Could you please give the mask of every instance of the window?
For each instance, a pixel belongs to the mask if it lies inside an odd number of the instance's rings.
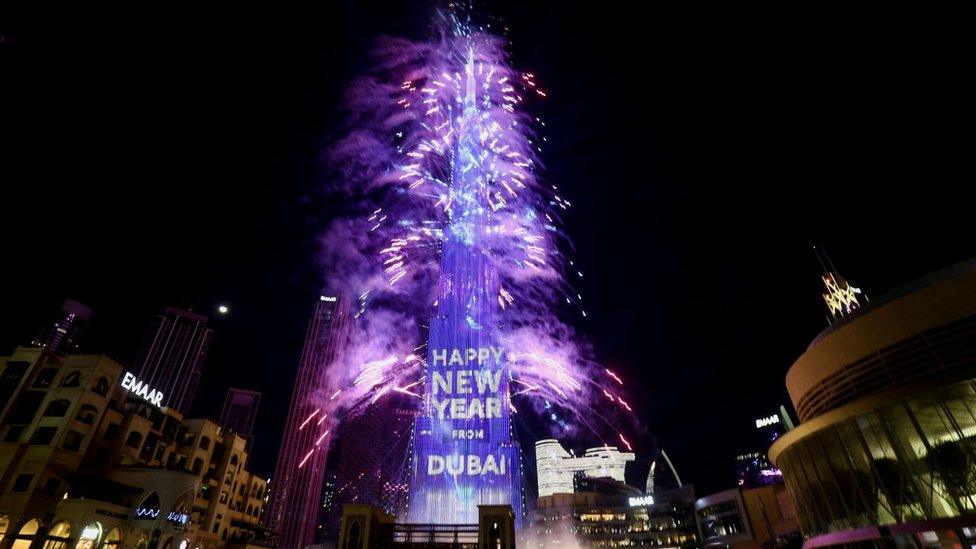
[[[221,496],[220,494],[219,502],[223,504],[226,504],[228,500],[228,493],[225,491],[221,491]]]
[[[75,431],[69,431],[66,435],[62,444],[62,447],[68,450],[77,452],[80,448],[84,437],[82,434]]]
[[[53,440],[57,432],[57,427],[40,427],[35,432],[29,444],[42,445],[50,444]]]
[[[56,496],[60,487],[61,483],[60,479],[52,477],[47,480],[42,490],[42,494],[50,496]]]
[[[11,492],[26,492],[32,481],[34,476],[33,474],[19,474],[13,483],[10,488]]]
[[[99,377],[91,387],[90,390],[96,394],[101,396],[105,396],[108,392],[109,388],[109,383],[106,377]]]
[[[142,439],[142,435],[139,433],[134,431],[129,433],[126,440],[125,444],[132,448],[139,449]]]
[[[104,549],[109,549],[113,548],[118,547],[121,540],[121,534],[120,530],[116,527],[109,531],[109,532],[105,537],[102,547]]]
[[[108,423],[104,432],[104,438],[111,440],[115,438],[118,434],[120,429],[120,425],[116,423]]]
[[[47,368],[40,371],[34,381],[33,387],[38,388],[46,388],[51,385],[57,373],[57,368]]]
[[[200,448],[204,450],[209,450],[210,446],[210,439],[207,437],[201,437],[199,445]]]
[[[76,417],[77,420],[88,425],[93,424],[99,413],[97,408],[90,404],[83,404],[80,409]]]
[[[42,549],[66,549],[69,541],[70,543],[71,531],[70,524],[66,522],[60,522],[50,529],[47,534],[47,540]]]
[[[80,387],[81,383],[81,371],[73,371],[64,376],[59,383],[59,387],[66,388],[73,388]]]
[[[193,460],[192,470],[193,474],[198,474],[201,472],[204,462],[203,458],[198,457]]]
[[[46,408],[43,415],[45,417],[63,417],[67,412],[71,402],[65,399],[58,399],[50,402]]]
[[[231,459],[230,461],[231,465],[237,466],[239,459],[237,454],[233,454]]]
[[[25,428],[24,426],[10,426],[5,435],[2,442],[17,442],[19,439]]]

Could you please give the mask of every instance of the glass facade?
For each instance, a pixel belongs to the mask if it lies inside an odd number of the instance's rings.
[[[976,379],[922,392],[832,424],[814,432],[784,448],[777,459],[795,504],[804,533],[814,535],[868,526],[955,517],[976,512]]]

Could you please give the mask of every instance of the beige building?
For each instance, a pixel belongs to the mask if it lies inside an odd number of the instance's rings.
[[[57,356],[38,348],[18,348],[10,357],[0,357],[0,548],[124,547],[203,548],[253,544],[268,536],[260,524],[267,481],[246,471],[247,455],[243,438],[225,433],[210,419],[187,419],[166,407],[166,396],[143,384],[116,361],[104,355]]]
[[[790,368],[785,382],[802,424],[778,438],[769,451],[771,460],[781,469],[795,505],[807,548],[848,545],[969,547],[976,545],[976,260],[970,260],[927,276],[866,304],[820,334]]]

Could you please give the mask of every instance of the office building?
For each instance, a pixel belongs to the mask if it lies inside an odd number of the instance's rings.
[[[325,381],[325,370],[343,354],[348,334],[348,306],[345,296],[320,296],[308,326],[303,352],[297,373],[275,470],[267,520],[270,527],[282,534],[280,547],[289,549],[313,543],[319,520],[325,470],[325,457],[329,444],[330,424],[327,420],[332,411]]]
[[[243,468],[247,458],[244,440],[207,419],[186,419],[165,404],[167,395],[144,383],[116,361],[104,355],[53,355],[39,348],[18,348],[10,357],[0,357],[0,378],[14,386],[11,405],[0,414],[0,548],[25,549],[33,544],[50,548],[75,547],[198,547],[205,549],[236,543],[260,544],[273,542],[260,524],[266,481]]]
[[[780,468],[795,503],[800,524],[808,544],[819,547],[859,543],[914,545],[970,546],[976,543],[976,390],[976,260],[970,260],[925,277],[850,311],[818,335],[787,372],[786,385],[801,424],[777,439],[768,452],[773,463]]]
[[[784,433],[793,427],[792,421],[785,407],[781,406],[777,412],[754,419],[754,428],[749,429],[751,436],[741,437],[748,443],[735,458],[735,464],[738,488],[746,489],[782,483],[782,472],[771,464],[767,457],[766,452],[770,445]]]
[[[50,352],[56,354],[66,354],[78,351],[81,338],[88,322],[91,318],[92,312],[88,307],[76,301],[68,299],[64,302],[60,316],[56,322],[44,328],[32,342],[32,346],[44,347]]]
[[[214,332],[207,327],[207,317],[188,311],[170,307],[156,318],[146,337],[135,362],[135,370],[138,378],[168,395],[168,406],[183,415],[188,414],[196,393],[202,371],[202,367]]]

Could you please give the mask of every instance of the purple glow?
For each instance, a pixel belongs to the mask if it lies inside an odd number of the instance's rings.
[[[543,184],[538,177],[542,122],[526,113],[529,101],[545,97],[532,75],[512,69],[502,38],[450,18],[450,28],[428,43],[385,37],[374,50],[375,70],[352,84],[344,102],[349,127],[326,154],[335,175],[331,189],[352,209],[334,220],[323,238],[323,264],[331,291],[359,297],[350,326],[349,344],[342,362],[328,371],[338,409],[352,412],[394,391],[415,396],[422,411],[413,443],[420,449],[419,435],[451,429],[433,418],[431,386],[434,350],[503,348],[506,356],[491,366],[502,370],[503,413],[484,424],[492,444],[514,448],[509,414],[517,413],[524,403],[545,414],[557,436],[573,435],[581,427],[591,434],[612,429],[608,436],[630,445],[605,416],[632,412],[621,394],[623,381],[613,372],[596,364],[569,324],[560,318],[557,307],[568,303],[583,317],[582,300],[565,275],[583,276],[559,249],[568,244],[558,226],[561,213],[571,206],[554,185]],[[456,485],[453,496],[436,496],[457,505],[496,499],[495,488]],[[488,451],[479,442],[454,442],[455,453]],[[441,521],[413,507],[410,515],[419,520]],[[507,498],[518,498],[518,488],[510,488]]]

